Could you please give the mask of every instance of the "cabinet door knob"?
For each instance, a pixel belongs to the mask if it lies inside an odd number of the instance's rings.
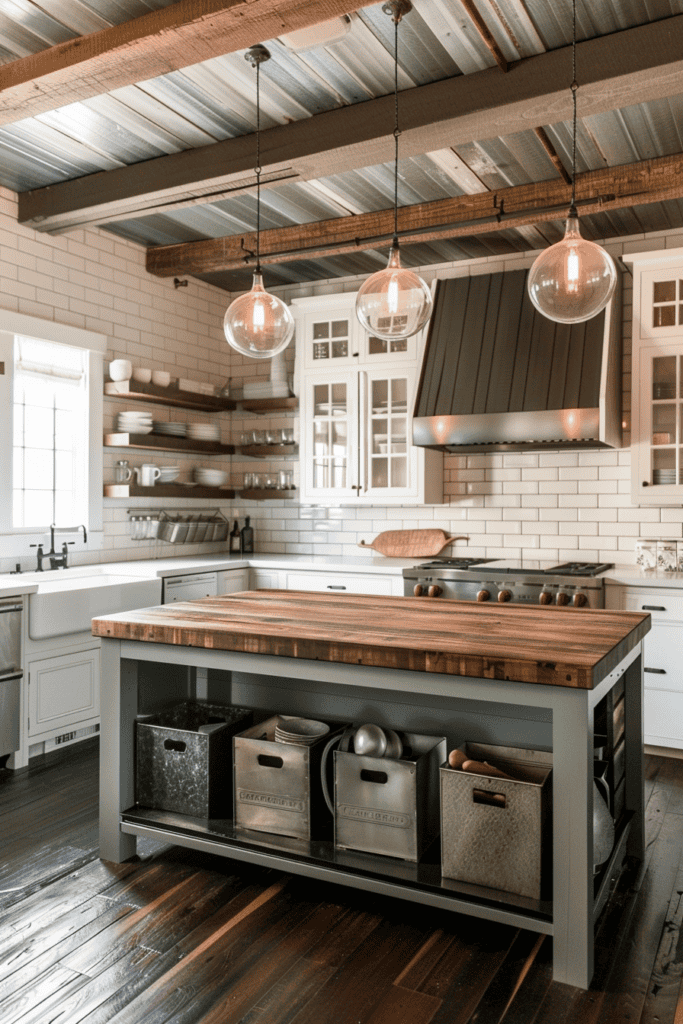
[[[649,482],[647,481],[642,481],[642,485],[643,487],[647,487],[649,486]]]

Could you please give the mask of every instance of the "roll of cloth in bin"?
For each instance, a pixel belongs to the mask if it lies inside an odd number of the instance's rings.
[[[441,785],[442,876],[499,890],[534,899],[544,898],[549,880],[552,838],[551,817],[551,786],[552,754],[540,751],[465,742],[460,748],[467,758],[488,763],[513,776],[510,780],[485,776],[450,768],[447,764],[440,768]]]
[[[253,714],[249,709],[228,705],[198,701],[185,701],[153,715],[141,717],[136,723],[136,800],[139,805],[175,812],[201,818],[232,818],[233,791],[232,768],[232,736],[253,722]]]

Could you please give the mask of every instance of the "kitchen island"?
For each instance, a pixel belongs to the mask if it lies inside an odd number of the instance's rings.
[[[100,856],[118,862],[135,855],[137,836],[149,836],[230,857],[395,896],[553,935],[554,979],[586,988],[593,974],[593,928],[624,854],[643,859],[642,682],[641,642],[649,628],[649,614],[535,607],[274,591],[257,591],[139,610],[93,620],[93,634],[102,638],[102,710]],[[438,856],[415,865],[386,857],[336,850],[330,843],[302,841],[235,830],[231,822],[202,820],[135,807],[134,730],[136,715],[187,697],[220,699],[262,710],[351,722],[372,721],[396,728],[447,736],[449,748],[466,740],[552,751],[553,764],[552,891],[550,899],[534,900],[441,878]],[[593,876],[593,819],[594,709],[618,684],[624,687],[625,799],[613,854],[596,881]]]

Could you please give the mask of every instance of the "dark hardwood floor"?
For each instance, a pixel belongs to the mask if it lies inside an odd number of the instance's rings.
[[[0,1024],[105,1024],[408,1024],[638,1024],[683,1024],[683,761],[647,757],[647,857],[642,868],[625,870],[599,923],[596,976],[588,993],[551,981],[551,940],[526,932],[168,846],[141,841],[139,858],[119,866],[99,861],[97,847],[97,740],[32,761],[29,771],[19,774],[0,769]]]

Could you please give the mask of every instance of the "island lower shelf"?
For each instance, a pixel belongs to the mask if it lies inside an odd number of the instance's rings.
[[[488,888],[441,877],[440,840],[435,840],[418,864],[363,852],[337,849],[330,838],[308,842],[274,834],[235,828],[231,819],[207,820],[165,811],[134,806],[121,813],[121,829],[124,833],[168,841],[218,855],[260,864],[293,873],[400,897],[407,900],[522,926],[544,934],[553,934],[552,899],[535,900]],[[611,856],[594,879],[594,913],[596,920],[609,894],[610,882],[624,858],[633,815],[627,812],[619,823]]]

